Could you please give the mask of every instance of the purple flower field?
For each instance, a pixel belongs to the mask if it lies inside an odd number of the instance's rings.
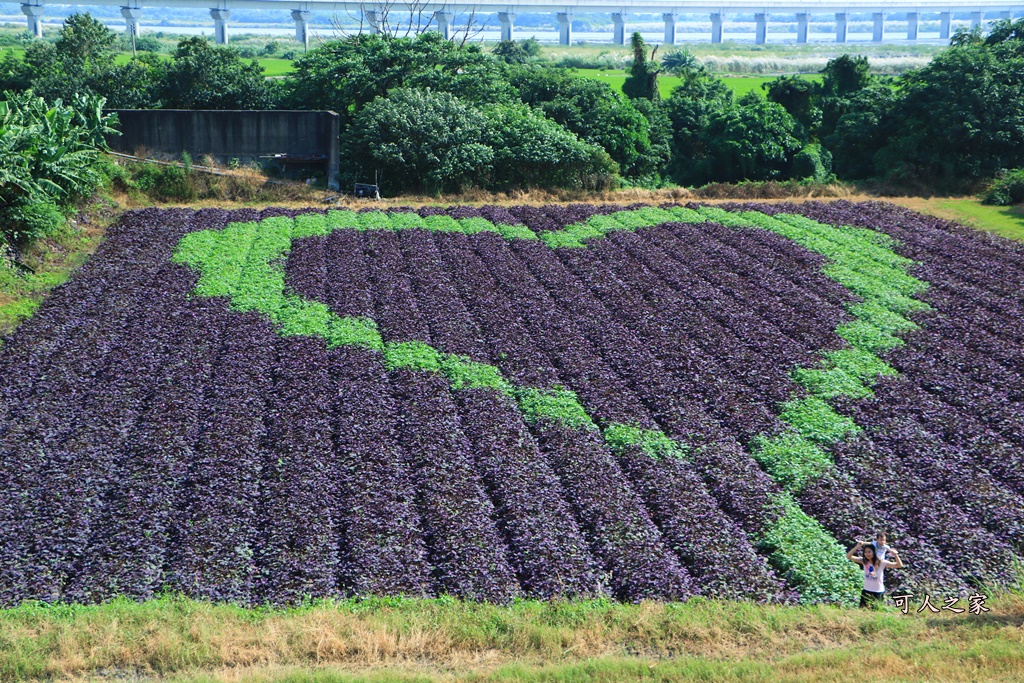
[[[1024,544],[1024,246],[880,202],[799,204],[495,207],[350,212],[148,209],[125,213],[96,254],[0,347],[0,606],[31,600],[97,603],[120,594],[143,600],[165,591],[246,605],[359,595],[450,595],[504,603],[518,597],[686,600],[692,595],[757,601],[850,603],[861,586],[845,550],[881,527],[908,566],[887,576],[888,586],[961,592],[1012,581]]]

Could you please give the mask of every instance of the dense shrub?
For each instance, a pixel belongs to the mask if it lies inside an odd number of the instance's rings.
[[[640,99],[635,103],[613,91],[608,84],[577,76],[568,71],[539,66],[526,66],[510,72],[510,82],[517,89],[519,98],[522,102],[539,108],[545,115],[586,141],[600,145],[619,166],[623,176],[642,176],[660,173],[667,162],[668,144],[667,137],[652,139],[652,132],[665,136],[669,133],[660,128],[652,129],[651,122],[641,110]]]
[[[449,93],[401,88],[391,92],[389,97],[376,99],[360,112],[345,137],[347,153],[358,168],[381,171],[383,183],[389,188],[433,192],[462,190],[483,179],[491,177],[494,152],[487,143],[488,120],[481,112]]]
[[[277,43],[239,49],[214,46],[199,36],[181,42],[169,60],[147,52],[160,45],[139,37],[134,48],[144,51],[123,65],[113,58],[129,44],[86,13],[69,16],[55,41],[8,41],[26,46],[24,58],[0,54],[0,90],[33,91],[50,103],[84,93],[104,96],[111,108],[264,108],[329,109],[340,113],[343,137],[362,111],[397,88],[448,93],[479,113],[500,106],[526,104],[586,144],[599,146],[614,161],[623,184],[656,187],[671,182],[695,186],[711,183],[836,178],[844,180],[883,179],[894,189],[973,191],[1004,169],[1018,167],[1024,155],[1024,126],[1019,115],[1024,106],[1024,20],[996,22],[988,33],[961,30],[933,61],[898,78],[873,75],[867,57],[843,55],[825,63],[820,84],[796,75],[780,76],[764,86],[769,104],[753,99],[735,103],[731,89],[703,63],[685,50],[670,51],[659,63],[635,33],[632,57],[605,54],[542,60],[536,40],[505,41],[486,53],[480,46],[446,39],[432,30],[413,37],[362,34],[324,42],[295,61],[295,71],[281,79],[267,79],[254,57],[281,53]],[[560,174],[520,167],[521,177],[505,178],[500,170],[486,165],[461,167],[443,180],[446,187],[530,185]],[[558,67],[629,69],[622,95],[606,83]],[[656,80],[661,70],[678,75],[683,82],[662,103]],[[430,177],[399,182],[397,186],[427,188],[437,185]],[[443,169],[442,157],[461,158],[458,153],[439,148],[430,151]],[[578,184],[580,175],[572,172],[564,184]]]
[[[795,154],[802,147],[795,135],[795,121],[780,105],[755,97],[735,107],[712,115],[702,135],[708,154],[706,161],[709,174],[713,179],[727,181],[782,179],[786,176]]]
[[[421,191],[432,193],[463,190],[471,186],[486,187],[575,186],[606,184],[606,178],[615,172],[616,166],[601,147],[581,141],[577,136],[536,111],[522,105],[490,105],[479,108],[449,93],[405,88],[391,91],[387,98],[378,98],[361,111],[344,137],[345,147],[358,172],[380,171],[382,184],[388,192]]]
[[[1024,169],[1018,169],[1002,174],[990,187],[984,195],[983,203],[992,205],[1007,206],[1024,202]]]
[[[827,150],[822,148],[820,144],[815,143],[807,145],[793,157],[792,177],[805,178],[820,182],[826,181],[832,174],[832,154]]]
[[[324,43],[295,62],[295,73],[287,80],[285,105],[302,109],[331,109],[341,114],[343,127],[349,125],[363,108],[395,88],[429,88],[434,92],[448,92],[470,102],[504,103],[514,99],[514,93],[502,73],[502,64],[475,45],[461,46],[430,30],[412,38],[395,38],[388,36],[363,34]]]
[[[592,187],[606,185],[618,167],[601,146],[582,141],[574,134],[531,108],[522,105],[492,106],[485,110],[490,126],[489,141],[494,150],[494,175],[493,182],[496,187]]]

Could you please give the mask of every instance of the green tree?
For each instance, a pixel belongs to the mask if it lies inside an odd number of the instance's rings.
[[[31,87],[33,72],[27,60],[16,57],[12,50],[7,50],[0,61],[0,92],[12,91],[17,92],[23,92]]]
[[[862,56],[854,57],[843,55],[829,61],[822,70],[823,78],[818,105],[821,111],[821,117],[816,133],[821,140],[833,134],[840,118],[851,111],[852,101],[856,94],[876,83],[877,79],[870,74],[868,58]]]
[[[950,40],[950,45],[954,47],[962,47],[974,44],[979,44],[983,43],[985,39],[980,25],[978,26],[972,26],[971,28],[961,27],[954,32]]]
[[[69,16],[64,22],[55,45],[58,53],[65,58],[87,67],[94,62],[104,67],[112,61],[116,50],[117,35],[88,13],[76,13]]]
[[[900,97],[891,110],[895,124],[887,142],[876,156],[876,169],[880,174],[917,181],[923,180],[943,190],[958,191],[967,189],[978,180],[994,176],[1000,169],[1018,167],[1024,157],[1024,48],[1024,19],[1016,22],[998,22],[983,41],[972,41],[952,47],[940,53],[926,66],[904,75],[900,80]]]
[[[493,185],[498,188],[521,187],[595,187],[607,185],[617,170],[617,166],[601,146],[587,143],[536,110],[521,104],[509,105],[489,105],[483,109],[489,121],[489,143],[494,152],[493,171]]]
[[[637,99],[632,102],[633,106],[647,120],[649,144],[640,149],[637,157],[630,166],[625,169],[624,175],[633,183],[649,187],[656,187],[662,185],[670,165],[673,133],[672,123],[668,113],[668,107],[664,101],[658,100]]]
[[[523,64],[529,61],[529,56],[524,48],[519,42],[512,40],[504,40],[494,47],[492,54],[506,63],[511,64]]]
[[[350,162],[363,173],[380,171],[382,186],[388,194],[395,194],[405,191],[424,191],[434,194],[446,191],[460,191],[475,185],[481,186],[490,183],[495,158],[494,151],[488,143],[490,122],[482,112],[451,94],[405,88],[399,88],[391,91],[387,97],[379,97],[361,109],[343,138],[343,144]]]
[[[712,117],[733,108],[733,91],[721,80],[709,72],[702,65],[698,64],[680,72],[682,83],[674,89],[666,103],[665,111],[671,123],[672,130],[670,176],[680,184],[694,184],[706,182],[712,175],[711,151],[703,132],[709,125]]]
[[[832,96],[845,96],[856,92],[868,86],[871,82],[872,77],[870,73],[868,59],[864,56],[851,57],[850,55],[843,55],[830,60],[822,70],[823,77],[822,90],[825,95]]]
[[[818,85],[801,76],[793,75],[788,75],[779,77],[761,85],[767,92],[767,99],[781,105],[802,127],[803,131],[809,132],[817,128],[821,119],[821,113],[818,104],[820,89]]]
[[[754,97],[741,99],[739,106],[714,113],[700,136],[704,140],[710,161],[710,180],[725,182],[775,180],[787,177],[794,155],[803,147],[794,134],[796,122],[781,105]]]
[[[108,107],[112,109],[147,109],[160,107],[161,86],[166,76],[167,63],[154,53],[140,53],[123,65],[115,66],[101,74],[95,81],[95,90],[106,97]]]
[[[547,116],[574,133],[585,141],[600,145],[620,167],[623,176],[646,176],[658,170],[651,168],[652,141],[650,135],[650,122],[632,102],[613,91],[609,85],[593,79],[580,77],[567,70],[536,65],[522,67],[510,71],[510,80],[523,102],[540,109]]]
[[[528,57],[539,57],[542,51],[542,46],[534,36],[518,41],[521,46]]]
[[[69,101],[77,95],[102,95],[98,85],[105,81],[114,67],[115,46],[117,42],[117,36],[87,13],[83,14],[75,13],[68,17],[60,30],[57,41],[52,44],[37,40],[26,48],[25,63],[29,68],[32,88],[36,94],[51,102],[58,100]]]
[[[633,62],[630,72],[625,81],[622,89],[624,94],[631,99],[644,99],[651,100],[660,99],[660,94],[657,83],[657,77],[660,69],[655,58],[657,47],[652,50],[650,60],[647,59],[645,42],[639,32],[634,32],[631,39],[631,44],[633,52]]]
[[[295,62],[295,70],[285,83],[287,105],[301,109],[331,109],[341,114],[343,127],[348,125],[364,107],[395,88],[428,88],[435,92],[450,92],[467,101],[498,103],[511,101],[516,95],[504,77],[502,64],[475,45],[461,45],[443,38],[437,31],[427,31],[413,38],[396,38],[391,36],[363,34],[326,42]]]
[[[163,76],[160,91],[160,98],[165,108],[180,109],[262,109],[272,108],[274,104],[274,91],[265,78],[262,69],[255,58],[247,65],[233,48],[212,47],[203,37],[192,37],[180,42]]]
[[[699,68],[701,65],[695,54],[684,48],[671,51],[664,55],[662,59],[662,69],[668,73],[677,74],[683,74]]]
[[[844,100],[844,112],[839,117],[831,132],[822,140],[832,153],[834,170],[837,176],[843,179],[865,179],[876,175],[875,156],[894,132],[893,112],[897,99],[897,91],[885,84],[875,84],[861,90]]]

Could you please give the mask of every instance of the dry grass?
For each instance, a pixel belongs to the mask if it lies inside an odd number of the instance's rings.
[[[651,665],[677,673],[683,681],[702,668],[718,671],[723,679],[747,667],[753,672],[785,671],[797,680],[849,680],[846,669],[866,658],[882,665],[887,680],[989,680],[985,676],[1024,670],[1024,595],[1008,593],[990,599],[991,612],[980,616],[851,610],[826,607],[787,607],[700,600],[679,604],[549,603],[525,602],[506,607],[463,603],[451,600],[343,602],[288,611],[262,612],[176,599],[75,608],[20,608],[0,613],[0,678],[7,680],[42,678],[85,678],[116,670],[130,676],[207,677],[217,680],[302,680],[313,672],[428,676],[430,680],[469,680],[521,669],[523,676],[514,680],[544,680],[543,671],[570,673],[580,666],[603,666],[611,671]],[[859,680],[883,680],[880,675]]]
[[[271,205],[298,208],[313,206],[355,208],[412,206],[495,205],[499,206],[561,204],[577,202],[618,204],[680,202],[699,200],[718,200],[722,201],[753,200],[763,201],[774,200],[798,201],[808,199],[837,198],[854,198],[854,190],[842,184],[750,183],[737,185],[713,184],[695,190],[679,187],[652,190],[641,188],[630,188],[600,191],[559,189],[549,190],[534,189],[505,192],[490,192],[476,189],[458,194],[433,196],[427,195],[406,195],[378,200],[360,199],[327,191],[310,189],[307,196],[296,198],[283,198],[275,202],[240,198],[207,198],[193,201],[165,204],[171,206],[208,207],[228,208]]]

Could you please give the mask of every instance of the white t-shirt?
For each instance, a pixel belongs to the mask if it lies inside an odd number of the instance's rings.
[[[884,592],[884,561],[876,567],[867,561],[863,561],[864,581],[864,590],[875,592]]]

